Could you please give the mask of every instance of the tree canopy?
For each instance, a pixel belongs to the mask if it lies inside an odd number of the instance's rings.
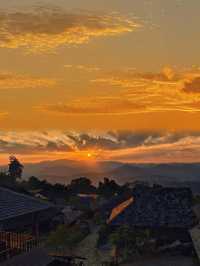
[[[9,159],[8,172],[11,177],[16,178],[14,179],[20,178],[22,177],[23,169],[24,167],[15,156],[10,156]]]

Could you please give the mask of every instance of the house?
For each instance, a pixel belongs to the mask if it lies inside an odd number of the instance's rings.
[[[55,215],[57,211],[53,204],[48,203],[37,199],[28,195],[23,194],[1,187],[0,188],[0,231],[23,231],[24,229],[28,229],[35,233],[38,233],[39,226],[46,221],[50,221],[48,220]]]
[[[27,195],[22,194],[5,188],[0,187],[0,262],[4,261],[13,257],[20,254],[29,252],[39,246],[39,235],[40,229],[45,223],[46,228],[50,223],[50,220],[56,215],[57,209],[51,204],[42,201]]]
[[[114,207],[107,218],[107,223],[114,228],[124,225],[127,225],[134,228],[146,229],[150,229],[156,238],[161,240],[176,241],[177,239],[183,241],[191,241],[188,229],[191,229],[195,224],[196,220],[192,208],[192,194],[189,188],[167,188],[159,186],[148,187],[146,186],[136,186],[133,190],[132,195],[128,200]]]
[[[97,211],[101,216],[104,220],[108,220],[113,210],[118,206],[122,204],[128,200],[132,197],[132,193],[121,193],[123,194],[115,195],[110,199],[105,200],[102,205],[101,203],[99,207],[97,210]]]

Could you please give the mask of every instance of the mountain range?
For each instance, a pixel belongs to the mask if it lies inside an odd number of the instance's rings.
[[[27,178],[31,176],[35,176],[53,183],[59,183],[68,184],[73,179],[84,176],[90,178],[95,184],[105,177],[111,178],[122,184],[127,182],[131,183],[135,181],[143,181],[151,183],[151,184],[156,183],[163,185],[178,186],[186,185],[192,187],[194,191],[200,192],[200,163],[192,163],[154,164],[130,164],[121,162],[109,161],[101,161],[93,163],[84,161],[62,160],[57,160],[53,161],[45,161],[37,163],[30,163],[24,164],[24,178]],[[1,168],[5,170],[5,167]]]

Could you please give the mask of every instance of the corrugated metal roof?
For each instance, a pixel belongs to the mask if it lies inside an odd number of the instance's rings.
[[[19,216],[40,211],[45,210],[52,207],[53,205],[41,201],[34,198],[30,196],[15,192],[11,190],[4,188],[0,187],[0,221],[2,221]]]
[[[179,188],[152,188],[148,187],[150,188],[134,189],[133,193],[134,201],[117,216],[111,221],[111,225],[118,225],[127,224],[132,226],[149,227],[168,227],[191,228],[194,223],[194,214],[191,207],[191,192],[189,189]]]

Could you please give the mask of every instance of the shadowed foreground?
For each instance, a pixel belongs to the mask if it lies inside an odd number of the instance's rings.
[[[45,266],[52,261],[52,258],[47,255],[46,251],[41,248],[38,248],[33,250],[29,253],[25,253],[13,258],[9,260],[4,263],[0,264],[2,266]]]
[[[163,256],[155,258],[145,258],[141,260],[136,260],[131,263],[127,264],[122,264],[122,266],[181,266],[198,266],[200,265],[198,261],[192,258],[181,256],[170,256],[164,255],[166,256]]]

